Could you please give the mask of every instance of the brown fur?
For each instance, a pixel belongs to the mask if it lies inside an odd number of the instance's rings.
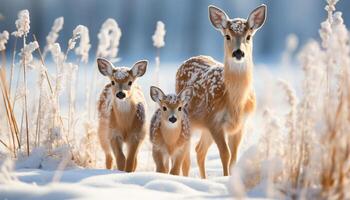
[[[164,99],[159,100],[159,104],[162,108],[166,107],[166,110],[158,109],[153,116],[150,126],[150,138],[153,145],[152,152],[156,167],[156,172],[169,173],[169,160],[171,160],[172,165],[170,170],[170,174],[179,175],[181,168],[183,176],[188,176],[190,167],[190,130],[188,117],[184,102],[177,95],[164,95]],[[172,125],[168,118],[172,116],[177,116],[177,122]],[[151,90],[151,96],[152,94],[152,88]],[[179,110],[180,106],[182,110]]]
[[[136,170],[137,160],[137,153],[141,144],[145,137],[146,131],[145,129],[144,108],[145,103],[136,99],[130,99],[130,111],[124,112],[119,111],[115,102],[108,102],[108,96],[111,92],[111,85],[108,84],[101,95],[98,108],[100,114],[98,132],[101,145],[106,155],[106,168],[111,169],[112,165],[112,158],[111,149],[116,159],[118,170],[130,172]],[[123,152],[123,143],[126,143],[128,147],[128,154],[126,158]],[[112,104],[109,112],[106,112],[106,106],[111,103]],[[142,94],[139,88],[133,92]]]
[[[209,130],[210,135],[204,133],[201,138],[196,148],[197,154],[197,159],[200,169],[201,177],[205,178],[204,160],[208,149],[212,142],[213,137],[219,149],[223,164],[224,175],[228,175],[229,166],[233,164],[236,159],[237,149],[241,138],[244,118],[245,114],[253,112],[255,108],[255,95],[251,87],[252,72],[248,70],[244,73],[238,74],[231,72],[225,74],[222,65],[209,57],[203,56],[199,56],[190,59],[183,64],[178,71],[177,76],[177,81],[176,90],[179,91],[188,86],[187,83],[194,76],[188,76],[189,69],[198,63],[206,67],[201,68],[201,73],[208,76],[212,75],[217,81],[213,82],[209,81],[200,87],[195,87],[195,94],[189,105],[189,116],[192,126],[200,129]],[[219,84],[215,87],[213,95],[209,94],[207,98],[205,97],[208,93],[208,89],[213,88],[213,84]],[[229,133],[229,146],[225,139],[224,132]],[[195,85],[200,82],[203,77],[199,77],[193,81]],[[224,112],[226,116],[218,120],[218,116],[220,112]]]
[[[114,68],[111,63],[104,59],[99,59],[98,62],[101,73],[109,77],[112,83],[106,85],[100,96],[100,99],[98,104],[99,120],[98,133],[101,146],[106,156],[106,169],[112,169],[112,152],[113,152],[116,162],[118,170],[129,172],[135,171],[137,164],[137,156],[140,146],[146,135],[145,110],[145,100],[142,92],[138,85],[134,82],[137,76],[142,76],[146,69],[147,64],[145,60],[135,64],[134,68],[130,70],[126,68]],[[116,94],[121,91],[122,91],[126,94],[124,100],[117,99]],[[124,155],[123,148],[124,143],[127,145],[127,156]],[[123,71],[125,76],[117,75],[119,70]]]
[[[206,178],[205,169],[205,158],[209,147],[214,140],[219,150],[225,176],[229,175],[229,166],[235,163],[239,144],[243,134],[244,122],[246,116],[254,111],[256,104],[255,94],[252,86],[253,72],[252,49],[252,37],[257,29],[263,24],[265,15],[261,12],[267,7],[262,6],[252,12],[254,18],[249,21],[261,23],[253,26],[246,20],[238,18],[232,20],[228,19],[226,14],[218,8],[211,6],[209,8],[211,20],[215,28],[220,29],[225,36],[224,49],[225,58],[223,64],[207,56],[199,56],[191,58],[182,64],[177,72],[176,79],[176,92],[180,91],[184,88],[191,86],[194,88],[194,95],[189,104],[189,116],[192,127],[201,129],[203,133],[199,142],[196,147],[197,156],[197,160],[202,178]],[[240,63],[233,60],[232,52],[239,49],[245,52],[244,62]],[[232,23],[236,23],[242,25],[242,29],[235,29],[231,27]],[[225,133],[228,133],[228,141],[226,140]],[[225,24],[226,22],[226,27],[221,27]]]

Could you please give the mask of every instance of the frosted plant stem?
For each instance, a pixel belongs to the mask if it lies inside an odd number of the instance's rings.
[[[11,98],[11,93],[13,78],[14,72],[13,74],[14,69],[14,65],[16,52],[17,38],[16,36],[15,38],[13,52],[12,56],[12,60],[10,73],[10,77],[9,90],[9,95]]]
[[[158,88],[160,83],[159,77],[160,67],[160,48],[157,48],[157,54],[155,60],[156,64],[155,73],[155,83]]]
[[[23,55],[23,68],[24,88],[25,91],[24,98],[25,119],[26,125],[26,134],[27,152],[27,156],[29,156],[29,149],[30,151],[29,144],[29,129],[28,116],[27,93],[27,84],[26,71],[25,54],[24,52]],[[26,38],[24,35],[23,40],[23,49],[25,48],[26,44]]]
[[[18,91],[19,85],[19,83],[21,79],[22,68],[20,65],[19,69],[16,83],[16,87],[14,92],[13,101],[12,107],[14,110],[16,101],[17,100],[16,97]]]
[[[45,76],[50,89],[52,95],[54,94],[51,82],[50,81],[47,70],[45,70]],[[39,47],[37,49],[40,56],[40,59],[42,64],[46,69],[45,61],[44,63],[44,58],[45,58],[41,52],[40,45],[38,45]],[[35,41],[39,44],[37,40],[35,35],[33,34],[34,41]]]
[[[86,66],[85,68],[85,81],[84,79],[85,90],[86,96],[85,94],[86,99],[85,102],[85,108],[89,114],[89,98],[90,94],[89,94],[91,89],[88,86],[88,70]]]
[[[42,87],[40,84],[39,99],[38,113],[37,115],[36,130],[35,143],[35,147],[39,146],[40,144],[40,129],[41,123],[40,125],[41,111],[41,103],[42,91]]]
[[[96,114],[96,110],[94,106],[94,101],[92,100],[96,95],[96,87],[94,86],[98,85],[97,76],[97,72],[98,74],[97,70],[98,66],[97,67],[97,62],[95,62],[94,66],[95,66],[92,73],[93,73],[92,76],[92,80],[90,90],[91,90],[90,95],[89,101],[88,118],[91,119],[91,111],[90,106],[94,107],[93,108],[93,119],[95,119]],[[95,60],[97,60],[97,53],[96,56]],[[92,94],[94,95],[91,95]]]
[[[22,109],[21,116],[21,120],[19,134],[20,132],[19,138],[19,142],[22,143],[22,138],[23,134],[22,136],[23,130],[23,125],[24,113],[24,109]]]
[[[49,78],[48,72],[49,71],[45,70],[45,75],[52,97],[53,99],[55,96],[55,95],[51,82]],[[42,65],[47,69],[46,66],[45,62],[45,58],[41,51],[40,46],[41,45],[37,45],[39,46],[37,49],[37,50],[39,54]],[[61,116],[58,112],[58,117],[60,121],[62,128],[63,126],[63,121]],[[33,34],[34,41],[38,42],[36,38],[35,34]],[[40,145],[40,134],[38,137],[39,143]],[[40,91],[40,98],[41,96],[41,92],[42,88]],[[39,133],[40,131],[40,123],[39,125]],[[56,87],[57,85],[57,78],[56,80]],[[56,64],[56,68],[57,70],[57,66]]]
[[[95,88],[94,86],[96,81],[96,77],[95,73],[96,73],[95,65],[94,63],[94,68],[93,68],[91,76],[92,76],[92,80],[89,89],[88,87],[88,92],[86,96],[88,104],[87,102],[87,108],[86,108],[88,112],[88,118],[90,121],[91,117],[91,109],[90,109],[92,105],[92,97],[95,96],[90,94],[95,93]],[[96,56],[96,58],[95,61],[97,58]]]

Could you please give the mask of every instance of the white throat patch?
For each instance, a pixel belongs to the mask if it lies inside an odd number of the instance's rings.
[[[236,58],[232,57],[227,59],[227,63],[229,67],[230,70],[236,72],[242,72],[246,70],[247,68],[247,63],[245,58],[240,59],[242,60],[237,60]]]
[[[122,100],[117,98],[115,98],[116,106],[118,111],[123,112],[129,112],[131,108],[131,104],[130,100],[126,98]]]
[[[165,124],[166,128],[169,129],[174,129],[178,127],[179,120],[178,120],[174,123],[171,122],[167,120]]]

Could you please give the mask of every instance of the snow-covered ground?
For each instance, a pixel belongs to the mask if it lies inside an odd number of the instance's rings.
[[[220,177],[210,180],[201,180],[197,178],[187,178],[149,172],[122,173],[117,171],[104,170],[100,169],[75,169],[63,171],[59,182],[52,182],[56,174],[61,173],[60,171],[49,171],[34,169],[24,169],[15,171],[14,175],[18,177],[19,182],[10,182],[0,186],[0,198],[5,199],[97,199],[184,199],[188,198],[195,199],[213,198],[230,199],[231,197],[226,186],[229,179]]]
[[[114,170],[103,170],[104,157],[99,146],[97,144],[96,153],[98,158],[96,167],[92,169],[85,169],[75,166],[67,166],[66,171],[55,170],[60,167],[61,162],[42,154],[40,149],[35,150],[29,159],[23,159],[15,163],[14,170],[4,164],[0,173],[0,199],[100,199],[108,199],[112,198],[121,199],[217,199],[230,199],[238,194],[232,189],[234,185],[240,182],[233,177],[222,177],[221,161],[216,146],[212,145],[207,156],[206,169],[208,176],[208,180],[200,180],[194,148],[199,134],[195,133],[192,140],[190,177],[183,177],[154,173],[155,168],[151,152],[151,145],[147,137],[138,156],[139,161],[136,173],[125,173]],[[283,113],[283,94],[274,92],[279,90],[276,81],[281,78],[293,82],[300,82],[295,80],[302,79],[296,69],[282,69],[278,66],[270,67],[258,64],[255,71],[255,84],[258,100],[258,109],[255,115],[249,120],[247,132],[242,141],[239,152],[239,159],[249,147],[258,142],[260,131],[263,123],[261,113],[264,108],[273,106]],[[161,66],[160,77],[160,86],[166,92],[174,92],[176,65],[172,64]],[[152,114],[153,106],[149,97],[149,86],[153,84],[152,66],[147,74],[138,81],[142,88],[149,103],[148,117]],[[77,90],[77,113],[83,112],[84,106],[84,90]],[[252,198],[264,195],[260,185],[251,191],[247,191],[247,195]],[[81,75],[78,83],[84,85],[84,79]],[[108,81],[101,76],[102,83]],[[65,106],[64,100],[61,106]]]

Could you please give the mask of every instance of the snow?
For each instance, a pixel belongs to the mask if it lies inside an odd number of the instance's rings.
[[[64,164],[60,159],[67,153],[67,146],[61,146],[50,152],[52,156],[48,156],[47,149],[35,149],[28,160],[25,156],[17,162],[12,171],[5,173],[18,178],[10,181],[1,180],[2,171],[0,171],[0,199],[47,199],[96,199],[116,197],[131,199],[183,199],[204,199],[208,198],[227,199],[232,199],[232,196],[240,196],[238,187],[244,185],[244,177],[251,175],[265,176],[270,163],[265,161],[258,169],[250,168],[239,176],[223,177],[220,157],[215,143],[210,147],[206,161],[207,180],[200,179],[196,158],[195,147],[199,138],[198,132],[194,132],[191,138],[191,166],[189,178],[155,173],[155,166],[152,156],[152,145],[147,136],[141,147],[138,157],[138,166],[136,172],[130,174],[117,171],[104,169],[104,155],[98,143],[93,153],[97,154],[98,164],[91,169],[78,167],[72,164],[66,156]],[[279,70],[260,65],[255,65],[255,85],[258,101],[261,105],[257,108],[274,107],[276,111],[283,110],[284,94],[274,94],[274,99],[269,99],[272,91],[276,91],[281,87],[274,82],[279,78],[285,79],[289,82],[300,82],[294,81],[302,78],[297,70],[290,71],[285,69]],[[257,143],[263,122],[260,109],[252,119],[240,147],[238,166],[244,169],[251,160],[259,156],[251,145]],[[174,93],[175,76],[179,63],[168,65],[160,72],[162,89],[168,93]],[[148,94],[152,73],[151,67],[144,77],[139,78],[138,82],[142,89],[148,102],[152,102]],[[249,198],[266,197],[266,185],[262,183],[244,192]],[[84,90],[77,90],[78,103],[86,99],[80,97],[84,95]],[[66,167],[64,171],[55,170],[62,165]],[[279,167],[278,161],[272,159],[274,166]],[[85,107],[78,107],[76,112],[82,112]],[[108,81],[101,75],[103,85]],[[148,117],[154,113],[150,109],[147,113]],[[82,80],[79,84],[84,85]],[[238,179],[242,178],[243,183]],[[67,106],[62,103],[62,107]]]
[[[59,182],[52,182],[56,172],[52,171],[34,170],[18,170],[15,174],[20,182],[10,182],[0,187],[0,199],[20,199],[24,197],[28,199],[101,199],[115,197],[127,197],[127,199],[163,199],[183,199],[187,198],[196,199],[210,198],[231,199],[230,195],[225,184],[228,180],[227,178],[223,181],[219,179],[215,180],[202,180],[194,178],[188,178],[168,175],[150,172],[122,173],[117,171],[101,170],[89,170],[76,169],[64,171]]]

